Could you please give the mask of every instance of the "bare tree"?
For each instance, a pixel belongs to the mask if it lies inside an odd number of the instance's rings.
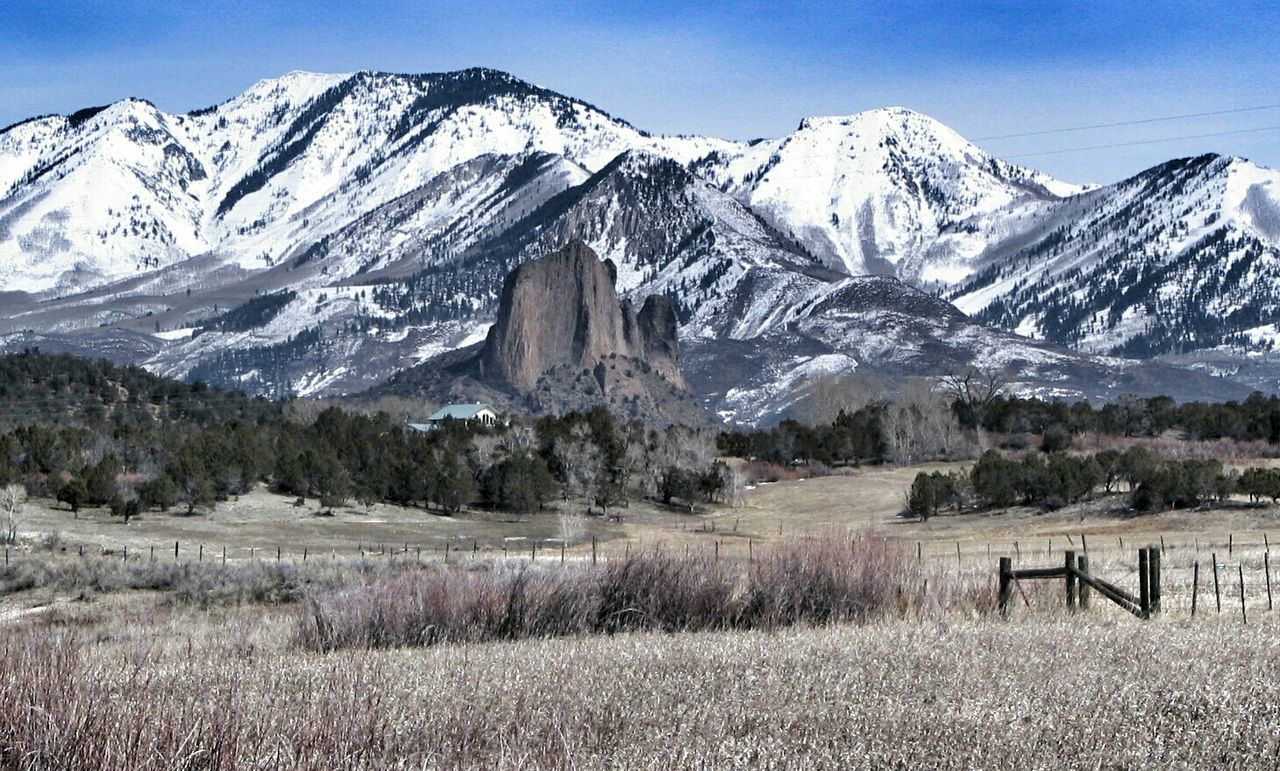
[[[21,515],[28,497],[25,487],[16,483],[5,486],[0,492],[0,510],[3,510],[5,517],[5,528],[0,538],[5,544],[15,544],[17,540],[17,532],[18,520]]]
[[[508,456],[513,456],[533,453],[538,449],[539,443],[536,431],[532,426],[522,423],[514,423],[500,434],[500,446]]]
[[[969,454],[963,434],[949,402],[948,395],[940,390],[938,381],[930,379],[919,379],[906,382],[898,391],[893,402],[886,409],[886,430],[890,457],[894,462],[905,465],[931,459],[964,457]]]
[[[819,376],[812,381],[802,402],[801,413],[810,425],[828,425],[835,421],[840,412],[852,413],[872,403],[883,399],[887,389],[882,379],[874,373],[860,369],[852,373],[840,374],[826,374]]]
[[[658,494],[663,476],[673,467],[684,471],[700,473],[709,469],[716,460],[717,452],[714,439],[708,434],[687,428],[674,426],[659,433],[649,455],[643,482],[643,492],[651,497]]]
[[[566,547],[581,540],[585,531],[585,519],[580,513],[563,511],[558,515],[559,522],[560,540]]]
[[[724,503],[733,508],[745,505],[746,495],[747,474],[739,463],[727,462],[721,466],[721,486]]]
[[[984,426],[989,407],[1006,389],[1008,382],[1006,374],[999,370],[979,370],[973,366],[959,372],[948,373],[942,380],[943,388],[952,398],[962,418],[973,425],[977,434],[980,446],[985,445]]]
[[[488,471],[497,463],[501,461],[506,449],[502,440],[499,436],[492,434],[478,434],[472,437],[469,458],[473,467],[482,473]]]
[[[557,438],[553,446],[553,451],[565,474],[564,494],[566,498],[579,497],[590,497],[603,472],[600,452],[592,440],[589,428],[581,423],[573,427],[568,437]]]

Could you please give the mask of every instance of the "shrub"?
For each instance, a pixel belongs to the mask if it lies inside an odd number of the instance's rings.
[[[1052,453],[1064,451],[1070,448],[1072,444],[1072,436],[1066,427],[1060,424],[1055,424],[1046,430],[1042,438],[1041,445],[1041,450],[1046,453]]]
[[[298,619],[294,643],[305,649],[323,651],[352,647],[378,648],[644,630],[664,632],[764,628],[901,615],[920,601],[923,583],[918,564],[901,546],[882,539],[832,537],[784,544],[771,554],[759,555],[750,565],[700,556],[673,556],[655,550],[593,565],[546,568],[505,563],[469,568],[441,565],[375,582],[363,587],[310,594]]]
[[[1269,498],[1275,503],[1280,502],[1280,470],[1267,468],[1251,467],[1243,472],[1238,481],[1238,488],[1240,492],[1249,496],[1251,502],[1256,502],[1264,498]]]
[[[961,505],[961,491],[963,480],[959,475],[936,472],[919,472],[914,480],[908,496],[908,508],[923,519],[938,515],[940,510],[951,508],[959,509]]]
[[[970,481],[974,494],[982,504],[991,507],[1011,507],[1018,499],[1022,475],[1017,462],[1006,460],[998,451],[988,450],[979,459],[970,472]]]

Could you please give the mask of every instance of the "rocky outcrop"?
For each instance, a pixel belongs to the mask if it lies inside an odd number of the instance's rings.
[[[676,316],[668,300],[657,296],[647,298],[639,314],[615,293],[616,269],[610,261],[603,261],[584,243],[575,239],[559,251],[517,267],[504,281],[496,323],[490,329],[480,356],[482,378],[507,382],[523,391],[532,390],[542,375],[560,366],[593,370],[606,358],[621,357],[642,361],[679,388],[686,387],[679,371],[679,350]]]
[[[556,252],[517,267],[504,281],[497,318],[483,344],[439,356],[400,373],[367,394],[373,396],[390,394],[423,397],[432,402],[485,402],[507,411],[528,414],[559,414],[605,406],[622,418],[638,420],[655,428],[676,424],[711,429],[719,422],[692,396],[681,373],[676,313],[666,297],[648,296],[638,314],[628,300],[620,300],[615,291],[616,272],[612,262],[602,260],[581,241],[575,241]]]

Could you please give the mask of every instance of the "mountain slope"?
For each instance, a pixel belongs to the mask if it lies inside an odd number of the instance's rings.
[[[979,271],[947,294],[958,306],[982,321],[1088,350],[1143,357],[1230,345],[1258,351],[1272,348],[1280,319],[1280,298],[1274,290],[1280,281],[1280,173],[1237,158],[1209,155],[1172,161],[1117,184],[1072,197],[1045,209],[1022,233],[993,245],[981,258]]]

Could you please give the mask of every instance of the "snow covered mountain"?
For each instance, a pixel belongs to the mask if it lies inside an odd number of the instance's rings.
[[[909,280],[950,282],[959,270],[1021,214],[1084,189],[996,159],[939,122],[905,108],[884,108],[846,117],[806,118],[795,132],[780,139],[759,141],[742,150],[720,151],[699,161],[697,169],[839,270],[852,275],[894,275]]]
[[[992,244],[975,263],[975,272],[948,292],[959,308],[989,323],[1087,350],[1142,357],[1228,346],[1255,352],[1270,350],[1280,332],[1280,173],[1237,158],[1206,155],[1170,161],[1115,185],[1096,189],[1041,208],[1016,234]]]
[[[226,103],[184,115],[168,115],[142,100],[126,100],[104,108],[30,120],[0,132],[0,279],[8,288],[27,291],[88,288],[205,253],[249,270],[272,266],[361,214],[368,213],[479,156],[514,156],[535,152],[554,153],[584,171],[596,171],[626,149],[649,148],[685,162],[732,143],[707,139],[654,138],[582,102],[564,97],[492,70],[476,69],[418,77],[365,72],[333,76],[300,72],[261,82]]]
[[[768,419],[787,410],[805,373],[870,366],[907,376],[971,362],[1004,361],[1028,390],[1098,397],[1131,390],[1238,393],[1239,387],[1214,378],[1187,384],[1158,367],[1139,378],[1106,378],[1103,371],[1136,372],[1137,363],[1084,356],[983,328],[911,285],[954,299],[961,309],[988,323],[1069,346],[1145,356],[1216,345],[1214,371],[1225,371],[1223,343],[1265,350],[1272,328],[1275,246],[1280,235],[1275,173],[1236,159],[1177,161],[1111,187],[1077,186],[998,160],[927,116],[896,107],[840,118],[808,118],[786,138],[750,142],[651,135],[590,105],[489,69],[423,75],[289,73],[206,110],[173,116],[140,99],[24,122],[0,131],[0,347],[36,345],[140,362],[158,371],[271,393],[328,394],[361,391],[433,356],[479,342],[492,321],[504,275],[578,237],[618,268],[618,290],[633,298],[664,295],[675,308],[708,404],[728,418]],[[735,397],[716,378],[749,350],[761,365]],[[1156,334],[1161,324],[1182,324],[1193,306],[1206,310],[1190,338]]]

